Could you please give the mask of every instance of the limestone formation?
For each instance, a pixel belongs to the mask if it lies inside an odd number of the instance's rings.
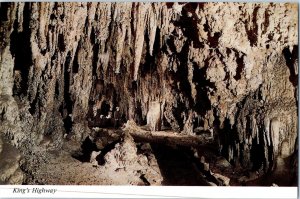
[[[0,154],[0,166],[1,170],[0,177],[0,183],[3,184],[21,184],[23,181],[24,176],[23,173],[20,168],[21,155],[20,154],[15,147],[5,142],[1,144],[2,150]]]
[[[93,138],[91,145],[92,151],[107,150],[106,135],[95,137],[93,127],[113,129],[115,122],[114,114],[118,108],[118,122],[121,127],[128,121],[137,126],[129,132],[135,141],[117,143],[104,158],[117,169],[128,168],[138,157],[134,142],[152,143],[155,137],[163,145],[197,148],[199,158],[203,155],[211,170],[217,170],[222,177],[224,184],[234,184],[249,170],[275,176],[269,184],[287,185],[291,182],[276,182],[285,172],[295,176],[297,172],[293,165],[297,163],[298,137],[298,5],[294,3],[219,3],[127,2],[40,2],[12,3],[0,3],[0,136],[2,141],[0,145],[1,159],[6,146],[14,147],[24,158],[21,175],[19,158],[12,158],[11,166],[0,167],[1,183],[51,183],[56,183],[49,179],[40,180],[42,169],[47,171],[55,166],[46,164],[55,153],[60,152],[61,163],[57,163],[62,167],[82,164],[70,159],[75,149],[79,150],[89,136]],[[155,182],[149,173],[132,168],[126,175],[135,176],[133,184],[163,184],[158,175],[167,175],[163,173],[153,175],[159,180]],[[90,184],[121,184],[129,181],[114,181],[107,176],[100,179],[96,179]],[[99,167],[90,167],[89,157],[84,157],[88,160],[80,167],[85,175],[89,169],[96,171]],[[220,173],[218,165],[225,168],[234,168],[236,177],[226,173]],[[213,151],[215,156],[227,159],[217,162],[206,157]],[[122,128],[116,133],[119,137],[126,129]],[[40,154],[41,158],[35,160],[32,154]],[[118,159],[115,155],[125,156],[125,160]],[[140,166],[145,165],[147,161],[142,158]],[[64,178],[59,183],[68,183]],[[208,180],[210,184],[219,184]],[[82,183],[89,183],[86,178]]]
[[[157,101],[153,102],[150,102],[149,109],[147,115],[147,125],[149,125],[151,130],[153,131],[158,130],[160,130],[161,121],[160,116],[161,118],[161,106],[159,102]]]

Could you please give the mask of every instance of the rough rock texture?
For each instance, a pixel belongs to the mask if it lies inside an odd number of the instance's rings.
[[[127,136],[121,136],[121,141],[115,144],[113,148],[108,147],[110,150],[105,149],[100,151],[92,151],[86,148],[88,145],[85,145],[85,147],[81,146],[81,151],[71,140],[67,142],[62,151],[48,150],[44,154],[37,150],[32,158],[33,159],[28,161],[31,165],[27,165],[26,168],[30,168],[30,175],[26,179],[26,184],[55,184],[62,185],[66,184],[73,185],[97,185],[101,184],[110,185],[161,185],[162,180],[163,180],[155,157],[151,153],[151,148],[149,145],[143,147],[142,151],[147,153],[150,155],[137,154],[137,149],[136,144],[130,136],[126,135]],[[91,141],[89,145],[90,146],[96,143]],[[73,148],[69,148],[70,144]],[[94,150],[98,150],[95,146]]]
[[[123,180],[122,184],[132,184],[136,181],[137,182],[142,179],[145,179],[148,185],[160,185],[163,179],[162,179],[160,171],[155,158],[148,157],[141,154],[137,155],[137,148],[135,143],[132,137],[128,135],[126,135],[123,142],[116,144],[115,148],[108,153],[104,156],[105,166],[113,175],[114,171],[117,171],[117,173],[125,173],[123,174],[118,174],[115,178],[119,178],[120,181]],[[125,177],[120,178],[118,175],[123,176],[126,174]],[[148,147],[148,150],[151,150],[151,147]],[[144,182],[141,180],[140,184]]]
[[[99,115],[107,116],[119,106],[122,121],[133,120],[140,125],[149,124],[153,130],[159,130],[163,125],[183,134],[196,135],[196,129],[201,129],[200,133],[208,130],[218,144],[218,150],[231,164],[254,170],[272,171],[282,164],[275,165],[283,158],[294,157],[297,145],[298,73],[298,11],[297,4],[285,3],[112,3],[46,3],[0,3],[0,133],[8,138],[13,145],[26,155],[37,146],[48,146],[55,149],[62,147],[64,134],[72,135],[76,141],[83,141],[89,133],[88,120],[96,120]]]
[[[3,142],[1,138],[0,139],[0,144],[1,148],[0,157],[0,166],[1,170],[0,177],[0,184],[21,184],[23,181],[24,177],[23,173],[20,168],[21,155],[20,154],[16,148],[6,142]]]

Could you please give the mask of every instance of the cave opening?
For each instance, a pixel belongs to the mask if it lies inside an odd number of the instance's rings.
[[[10,36],[10,49],[11,53],[14,58],[14,72],[15,78],[20,78],[19,84],[14,83],[13,92],[15,96],[26,96],[29,84],[29,71],[32,64],[32,55],[30,38],[31,36],[30,22],[30,18],[31,8],[29,3],[24,5],[23,19],[23,25],[22,23],[23,30],[22,32],[18,32],[19,21],[15,20],[13,26],[13,31]],[[16,76],[16,73],[20,73],[19,76],[20,77]]]
[[[189,42],[186,42],[182,48],[181,52],[180,52],[175,55],[174,54],[174,59],[177,59],[179,64],[177,71],[170,70],[166,72],[166,77],[172,79],[170,80],[174,83],[172,84],[171,85],[172,89],[172,93],[178,98],[181,94],[183,96],[184,101],[182,101],[183,100],[178,100],[177,105],[177,106],[173,108],[172,112],[175,118],[178,123],[180,130],[182,130],[184,126],[184,119],[183,115],[188,115],[187,112],[189,112],[185,109],[188,107],[192,107],[194,103],[194,102],[191,95],[191,87],[190,83],[188,79],[188,59],[187,59],[189,52]],[[172,41],[172,38],[169,38],[167,43],[169,47],[175,46],[174,45],[174,41]],[[188,102],[188,104],[185,103],[184,100]]]
[[[195,13],[196,10],[199,5],[200,5],[201,8],[201,4],[196,3],[192,2],[194,3],[188,3],[184,5],[182,9],[180,19],[177,21],[173,21],[174,25],[180,27],[182,30],[184,35],[191,40],[194,48],[203,48],[204,46],[205,45],[201,42],[200,42],[198,34],[199,30],[198,29],[198,23],[199,19]]]
[[[120,142],[122,140],[118,139],[114,141],[110,143],[109,143],[102,149],[100,154],[96,157],[97,163],[98,161],[98,165],[103,165],[107,162],[105,162],[105,158],[104,158],[106,154],[115,148],[116,144]]]
[[[63,119],[64,127],[67,133],[71,133],[72,131],[73,122],[71,117],[72,116],[68,115]]]
[[[72,71],[74,74],[78,73],[79,69],[78,57],[80,46],[79,48],[80,44],[79,43],[79,47],[78,45],[76,52],[75,53],[73,64],[72,67]]]
[[[64,87],[63,92],[64,100],[62,104],[59,109],[62,115],[64,124],[64,127],[67,133],[70,133],[72,130],[73,123],[71,115],[73,111],[73,101],[71,97],[70,89],[71,77],[72,73],[70,71],[70,66],[72,58],[71,57],[71,52],[68,52],[65,63],[64,63],[63,67],[64,71],[63,76],[63,89]]]
[[[8,21],[8,12],[10,7],[10,3],[6,2],[1,2],[0,5],[0,21]]]
[[[208,34],[208,41],[210,45],[212,48],[216,48],[218,46],[219,42],[219,38],[221,37],[222,33],[220,32],[215,32],[213,36],[210,36],[210,34]]]
[[[35,98],[33,100],[30,104],[30,106],[29,111],[31,115],[34,115],[39,108],[40,107],[39,104],[39,92],[37,92]]]
[[[77,151],[76,153],[72,154],[72,157],[82,162],[90,162],[91,154],[93,151],[97,151],[98,152],[99,150],[96,144],[88,137],[86,137],[84,141],[82,143],[81,147],[81,151]]]
[[[194,161],[189,148],[176,146],[170,146],[158,144],[151,144],[151,147],[156,158],[162,174],[164,181],[163,179],[162,185],[175,186],[181,185],[188,186],[200,186],[202,185],[207,186],[204,180],[200,170],[196,167],[196,163]]]
[[[93,46],[93,54],[92,67],[93,65],[92,69],[92,73],[94,77],[98,77],[97,70],[98,62],[99,56],[98,58],[99,54],[100,46],[96,44]]]
[[[100,108],[100,115],[107,116],[108,116],[109,113],[111,108],[109,103],[107,101],[103,101]]]
[[[59,34],[58,37],[58,47],[60,51],[64,52],[66,49],[64,35],[63,34]]]
[[[94,25],[91,30],[90,39],[90,40],[92,44],[96,44],[96,35]],[[95,17],[98,17],[97,13]]]
[[[182,116],[184,115],[182,114],[186,112],[185,105],[183,102],[179,102],[178,101],[177,106],[176,108],[173,108],[172,112],[177,122],[178,122],[180,132],[182,129],[183,131],[184,125],[184,118]]]
[[[142,106],[140,101],[137,101],[135,109],[135,114],[136,112],[135,116],[136,116],[135,118],[136,122],[138,125],[143,126],[147,124],[147,122],[146,117],[143,117]]]
[[[257,171],[261,169],[265,164],[264,147],[264,145],[258,144],[256,141],[257,138],[253,138],[252,142],[253,142],[250,152],[250,159],[253,164],[252,169],[253,171]]]
[[[191,86],[188,79],[188,67],[189,69],[188,63],[189,45],[189,44],[187,41],[182,48],[181,52],[178,54],[178,58],[180,62],[180,66],[179,66],[177,71],[175,74],[175,78],[178,83],[179,81],[180,91],[186,96],[188,100],[190,105],[194,104],[193,103],[193,101],[191,97]]]
[[[289,79],[293,86],[296,87],[298,84],[298,75],[295,71],[297,66],[295,66],[296,59],[297,61],[298,59],[298,45],[294,45],[293,48],[292,53],[289,48],[289,47],[284,48],[282,52],[285,58],[286,64],[290,72],[290,76]]]
[[[157,30],[153,46],[153,51],[151,56],[150,53],[150,40],[147,34],[149,30],[146,28],[144,35],[145,42],[143,50],[144,54],[145,54],[143,62],[144,62],[141,68],[141,78],[145,78],[147,76],[145,75],[150,75],[152,78],[152,76],[157,70],[157,65],[156,60],[157,56],[159,56],[156,51],[158,51],[159,47],[160,30],[158,28]],[[156,56],[153,56],[154,55]]]
[[[71,77],[72,73],[70,73],[70,71],[69,67],[72,59],[71,56],[71,52],[68,52],[66,59],[66,61],[64,65],[64,105],[70,115],[72,113],[73,105],[72,107],[73,103],[71,97],[70,91]]]
[[[245,24],[245,28],[247,35],[249,41],[251,46],[252,47],[257,45],[258,35],[258,25],[257,23],[258,11],[260,7],[261,6],[256,6],[253,11],[252,17],[252,21],[246,20],[244,24]],[[252,26],[248,25],[252,22],[253,25]]]
[[[172,130],[172,126],[171,125],[168,121],[165,115],[163,114],[161,122],[162,122],[161,126],[162,130]],[[165,110],[164,111],[165,113]]]
[[[216,90],[215,84],[206,79],[206,76],[205,76],[207,68],[208,68],[208,60],[206,60],[203,68],[199,67],[196,63],[193,62],[193,77],[192,81],[195,83],[196,87],[196,92],[197,90],[196,97],[196,103],[195,103],[193,108],[198,114],[202,116],[206,114],[207,111],[211,109],[211,103],[209,99],[207,94],[208,94],[209,89]]]
[[[236,71],[236,75],[234,77],[235,80],[237,81],[241,79],[241,75],[243,71],[244,67],[245,69],[244,58],[244,54],[243,54],[240,56],[238,52],[239,51],[233,51],[235,52],[237,67]]]
[[[60,89],[59,91],[60,87],[59,89],[59,83],[60,82],[56,81],[55,86],[55,98],[58,99],[60,95]]]

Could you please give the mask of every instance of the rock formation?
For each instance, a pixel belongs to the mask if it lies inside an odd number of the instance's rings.
[[[83,142],[93,131],[91,126],[112,126],[112,118],[107,117],[116,111],[117,106],[120,110],[120,120],[123,124],[130,119],[140,126],[148,125],[151,131],[169,129],[183,136],[213,137],[215,145],[210,145],[233,166],[237,168],[265,173],[289,170],[292,176],[297,175],[297,168],[294,169],[298,151],[298,131],[297,127],[298,115],[298,4],[286,3],[143,3],[99,3],[95,2],[85,3],[41,2],[43,3],[0,3],[0,131],[3,143],[1,155],[8,145],[19,150],[15,153],[14,165],[28,165],[23,170],[28,178],[35,164],[32,159],[33,154],[43,152],[39,150],[59,150]],[[19,174],[14,179],[7,177],[0,179],[4,183],[36,182],[21,178]],[[24,160],[20,161],[18,153],[22,154]],[[6,172],[6,167],[0,167],[1,172]],[[281,165],[282,160],[290,163]],[[119,146],[112,150],[122,150]]]

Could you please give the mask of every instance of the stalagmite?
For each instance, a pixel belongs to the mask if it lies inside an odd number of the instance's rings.
[[[272,142],[273,148],[273,152],[276,158],[277,154],[278,156],[280,141],[280,137],[279,130],[281,125],[279,119],[275,117],[274,119],[273,117],[270,123],[270,131]]]
[[[265,127],[264,131],[265,129],[265,135],[267,142],[268,146],[271,146],[271,142],[270,127],[270,123],[269,119],[266,119],[265,122],[264,127]]]
[[[160,130],[160,126],[161,120],[160,115],[161,117],[161,106],[159,101],[151,101],[149,105],[149,109],[147,115],[147,126],[148,124],[152,132],[153,131]]]

